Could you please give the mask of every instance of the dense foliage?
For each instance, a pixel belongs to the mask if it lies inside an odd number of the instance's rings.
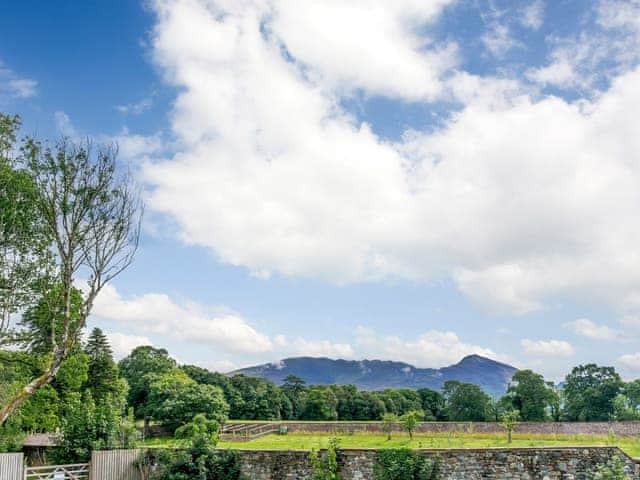
[[[439,477],[439,464],[437,460],[430,460],[420,453],[410,449],[385,449],[379,451],[376,463],[374,469],[374,480],[437,480]]]
[[[321,455],[319,452],[313,451],[311,453],[310,460],[312,468],[312,480],[340,480],[339,470],[337,457],[339,449],[337,439],[334,438],[329,440],[329,443],[325,455]]]
[[[128,397],[138,418],[151,417],[172,428],[198,413],[213,415],[219,422],[227,418],[250,420],[384,421],[387,433],[402,424],[408,412],[421,412],[421,421],[502,421],[516,418],[521,421],[598,420],[627,420],[640,418],[640,380],[623,383],[613,368],[590,365],[575,367],[566,379],[564,389],[555,386],[531,370],[521,370],[514,375],[504,396],[498,399],[491,398],[476,385],[452,380],[445,383],[442,393],[428,389],[397,388],[378,391],[362,391],[351,385],[307,385],[302,379],[292,375],[286,378],[281,386],[267,380],[240,375],[228,376],[191,365],[177,366],[165,350],[152,347],[139,347],[120,363],[120,369],[133,386]],[[203,387],[216,387],[215,391]],[[172,416],[181,420],[172,421]]]
[[[238,452],[231,450],[215,451],[219,426],[215,420],[209,420],[203,415],[197,415],[189,423],[177,430],[176,435],[188,441],[188,448],[176,450],[162,450],[159,455],[158,468],[151,476],[151,480],[188,480],[192,479],[207,480],[242,480]]]

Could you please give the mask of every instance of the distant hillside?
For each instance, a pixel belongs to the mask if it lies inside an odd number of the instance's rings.
[[[265,364],[241,369],[231,373],[264,378],[279,384],[289,375],[296,375],[310,384],[352,384],[364,390],[378,390],[386,388],[399,388],[403,387],[441,389],[445,381],[455,380],[477,384],[487,393],[493,396],[504,395],[508,383],[517,368],[476,355],[471,355],[464,358],[457,364],[438,369],[424,368],[417,368],[403,362],[372,360],[354,361],[307,357],[288,358],[276,363]]]

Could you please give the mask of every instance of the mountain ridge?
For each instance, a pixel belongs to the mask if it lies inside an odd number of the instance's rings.
[[[428,388],[440,391],[445,381],[454,380],[476,384],[491,396],[496,397],[505,393],[508,383],[517,369],[510,365],[474,354],[463,357],[458,363],[440,368],[419,368],[404,362],[388,360],[350,360],[303,356],[286,358],[274,363],[269,363],[243,368],[229,373],[240,374],[267,379],[277,384],[281,384],[284,378],[290,375],[298,376],[308,384],[317,384],[321,385],[336,384],[341,385],[352,384],[363,390],[381,390],[385,388]]]

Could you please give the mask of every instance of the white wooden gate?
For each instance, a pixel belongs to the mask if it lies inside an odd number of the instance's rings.
[[[84,463],[82,464],[76,464],[60,465],[33,467],[25,467],[24,472],[24,480],[89,480],[89,463]]]

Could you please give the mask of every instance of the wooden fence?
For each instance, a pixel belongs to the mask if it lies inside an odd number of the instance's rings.
[[[8,453],[6,454],[0,454],[0,479],[5,480],[22,480],[23,468],[23,453]]]
[[[93,451],[90,465],[91,467],[90,480],[141,480],[140,472],[137,466],[137,461],[140,457],[142,450],[136,449],[131,450]]]

